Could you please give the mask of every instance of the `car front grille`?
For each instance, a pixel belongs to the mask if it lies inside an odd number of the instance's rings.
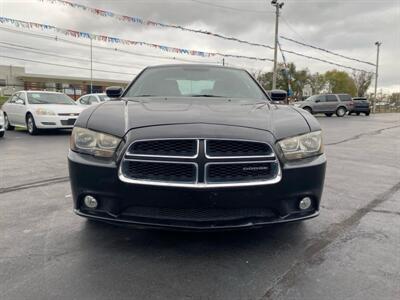
[[[269,156],[273,153],[271,148],[268,144],[264,143],[250,141],[232,140],[207,140],[206,145],[206,153],[208,157],[236,157],[259,156]]]
[[[152,140],[138,140],[130,144],[122,160],[119,175],[121,180],[128,183],[170,186],[186,186],[198,188],[207,188],[233,186],[246,186],[277,183],[281,176],[279,162],[272,147],[268,143],[255,141],[212,139],[156,139]]]
[[[70,119],[66,120],[61,120],[61,124],[64,126],[70,125],[74,125],[76,121],[76,119]]]
[[[79,113],[58,113],[59,116],[79,116]]]
[[[168,139],[164,140],[153,140],[137,141],[132,144],[129,148],[128,153],[133,155],[150,156],[158,156],[162,157],[166,156],[177,157],[196,157],[198,150],[198,140],[194,139]]]
[[[276,174],[276,163],[267,161],[269,162],[262,162],[238,163],[234,162],[224,163],[211,163],[206,166],[206,176],[207,182],[212,183],[237,182],[255,181],[262,180],[268,180]]]
[[[196,183],[197,179],[196,180],[197,174],[196,165],[192,163],[180,163],[156,161],[126,160],[123,165],[123,173],[130,178],[134,179],[143,180],[148,180],[162,182]]]

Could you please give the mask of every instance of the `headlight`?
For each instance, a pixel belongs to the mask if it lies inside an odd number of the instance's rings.
[[[56,115],[54,111],[48,109],[42,108],[37,108],[39,109],[35,109],[37,110],[35,111],[37,115]]]
[[[322,131],[316,131],[310,133],[290,138],[285,139],[278,142],[278,144],[282,151],[284,156],[288,160],[293,160],[300,159],[317,155],[323,153],[322,135]]]
[[[70,143],[71,150],[96,156],[101,157],[112,157],[121,140],[118,138],[111,135],[106,134],[93,131],[85,128],[75,127],[72,132]]]

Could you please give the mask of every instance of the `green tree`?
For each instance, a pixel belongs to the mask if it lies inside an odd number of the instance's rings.
[[[326,84],[326,80],[324,75],[317,72],[318,73],[311,74],[309,80],[308,84],[309,83],[312,89],[312,93],[314,94],[318,94],[322,91]]]
[[[357,88],[354,82],[354,81],[347,72],[335,70],[331,70],[333,71],[327,71],[324,76],[328,84],[329,84],[330,90],[333,93],[347,93],[353,96],[356,96],[357,92]]]

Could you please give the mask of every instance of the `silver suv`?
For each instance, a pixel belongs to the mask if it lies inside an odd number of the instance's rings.
[[[322,94],[318,95],[314,95],[308,98],[304,101],[294,103],[294,106],[301,108],[313,114],[319,113],[323,113],[330,118],[334,113],[339,117],[343,117],[347,111],[351,111],[353,108],[353,104],[352,97],[348,94]]]

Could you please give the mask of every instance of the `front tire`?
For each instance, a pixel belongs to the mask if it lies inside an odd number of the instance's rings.
[[[30,114],[28,114],[26,118],[26,124],[28,131],[29,134],[32,135],[37,135],[39,133],[39,129],[36,126],[35,121],[32,115]]]
[[[3,137],[4,137],[5,131],[1,131],[0,134],[0,138]]]
[[[361,113],[357,112],[356,115],[359,116],[360,114]]]
[[[370,112],[365,113],[365,116],[369,116],[370,114]]]
[[[346,114],[346,110],[347,111],[345,107],[339,107],[338,109],[337,107],[336,113],[337,117],[342,117]]]
[[[4,113],[5,129],[8,130],[14,130],[15,128],[14,126],[10,125],[8,117],[6,113]]]
[[[312,109],[309,107],[305,107],[302,109],[308,112],[308,113],[312,114]]]

